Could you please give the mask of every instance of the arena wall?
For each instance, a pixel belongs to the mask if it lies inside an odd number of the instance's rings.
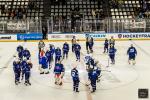
[[[150,40],[150,33],[73,33],[75,34],[69,33],[64,34],[58,33],[59,34],[54,33],[56,34],[48,34],[48,40],[45,40],[45,42],[56,42],[71,41],[72,37],[75,36],[76,36],[79,41],[85,41],[85,38],[88,36],[93,37],[95,41],[102,41],[106,38],[108,38],[108,39],[112,37],[112,36],[114,37],[116,41],[120,41],[133,40]],[[21,41],[35,42],[42,39],[42,37],[43,37],[41,33],[28,33],[26,34],[1,34],[0,37],[0,42],[23,42]]]

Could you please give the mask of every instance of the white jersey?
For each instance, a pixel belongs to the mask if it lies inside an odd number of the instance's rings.
[[[86,54],[84,58],[85,63],[89,63],[89,62],[92,57],[92,55],[90,54]]]

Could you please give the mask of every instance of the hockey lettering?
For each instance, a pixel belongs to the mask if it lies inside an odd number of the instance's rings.
[[[107,36],[104,34],[88,34],[90,35],[86,35],[86,37],[89,36],[95,38],[105,38]]]
[[[6,36],[8,37],[4,36],[6,37],[0,37],[1,40],[10,39],[11,39],[11,36]]]
[[[52,35],[51,38],[61,38],[61,36],[59,35]]]
[[[150,38],[150,34],[121,34],[123,35],[119,34],[118,37],[119,38]]]
[[[65,38],[73,38],[74,35],[65,35]]]

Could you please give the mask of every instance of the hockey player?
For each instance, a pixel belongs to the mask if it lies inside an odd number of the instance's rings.
[[[30,52],[26,47],[24,51],[23,49],[23,57],[24,57],[28,60],[29,60],[31,56]]]
[[[89,49],[91,53],[93,53],[93,49],[94,41],[92,37],[90,37],[89,42]]]
[[[62,84],[62,79],[64,75],[65,70],[63,64],[62,65],[61,61],[58,61],[55,65],[54,69],[55,79],[55,84],[58,85],[62,85],[63,83]]]
[[[23,50],[24,50],[23,46],[19,45],[17,48],[18,56],[21,61],[23,58]]]
[[[39,52],[40,54],[41,49],[45,47],[45,44],[41,39],[38,44]]]
[[[69,46],[69,45],[66,41],[63,45],[63,49],[62,47],[63,51],[63,60],[65,57],[66,55],[66,58],[68,58]]]
[[[97,75],[98,77],[96,70],[94,69],[90,69],[88,73],[88,75],[92,89],[91,93],[95,92],[96,91],[96,87]]]
[[[54,45],[50,44],[50,48],[51,56],[51,61],[53,61],[53,57],[55,52],[55,48]]]
[[[80,61],[80,53],[81,47],[77,42],[74,47],[74,49],[76,57],[76,61]]]
[[[127,55],[129,55],[128,62],[130,64],[132,60],[133,65],[137,64],[136,63],[135,59],[137,54],[137,50],[136,49],[133,45],[134,44],[131,44],[131,48],[130,46],[127,51]]]
[[[51,68],[51,63],[52,59],[51,61],[52,56],[51,58],[52,55],[50,54],[52,54],[50,50],[48,49],[45,54],[46,58],[47,58],[47,62],[50,70]]]
[[[75,45],[77,41],[75,36],[73,36],[72,41],[72,52],[74,52]]]
[[[104,44],[104,52],[102,53],[108,53],[108,48],[109,42],[108,44],[108,39],[106,37]]]
[[[43,73],[48,74],[49,74],[48,67],[47,58],[44,54],[43,57],[42,55],[40,59],[41,67],[41,73],[39,74],[45,74]]]
[[[86,39],[86,49],[88,53],[89,51],[89,36],[87,36]]]
[[[115,64],[115,55],[116,51],[117,51],[113,45],[111,45],[109,49],[109,56],[111,60],[111,64]]]
[[[27,85],[31,85],[30,80],[30,75],[31,71],[30,73],[32,66],[32,64],[29,59],[28,61],[27,59],[26,64],[23,68],[22,70],[24,71],[25,77],[25,83],[24,83],[27,87]]]
[[[15,76],[15,83],[17,86],[20,82],[21,66],[20,61],[21,60],[17,59],[13,62],[13,69]]]
[[[86,66],[87,71],[88,70],[90,66],[91,62],[90,64],[92,57],[92,56],[89,52],[85,55],[84,59]]]
[[[62,55],[61,54],[61,50],[58,46],[56,50],[55,48],[55,63],[56,63],[61,60]]]
[[[87,52],[91,52],[92,53],[93,52],[93,48],[94,42],[93,38],[89,36],[87,36],[86,39],[86,48]]]
[[[78,87],[79,89],[79,82],[80,82],[79,78],[79,74],[77,68],[76,67],[78,66],[76,66],[71,70],[71,74],[73,82],[73,91],[78,92],[79,92]]]
[[[109,41],[109,46],[112,46],[110,45],[115,46],[115,40],[113,36],[111,36],[111,39]]]
[[[39,63],[39,69],[41,73],[42,71],[42,58],[45,54],[45,52],[43,48],[42,48],[39,54],[38,53]]]

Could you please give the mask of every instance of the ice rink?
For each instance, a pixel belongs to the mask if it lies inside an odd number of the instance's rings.
[[[64,60],[63,61],[66,71],[63,82],[65,83],[61,86],[56,86],[54,83],[54,78],[53,69],[50,70],[50,74],[46,75],[40,75],[38,68],[39,67],[38,62],[38,42],[0,42],[0,100],[139,100],[138,95],[138,88],[145,88],[150,89],[150,41],[117,41],[115,46],[117,50],[116,57],[116,65],[110,65],[107,69],[108,62],[108,58],[107,54],[103,54],[103,41],[99,41],[94,44],[94,50],[93,57],[97,60],[103,65],[102,69],[107,71],[102,71],[102,75],[100,83],[97,83],[97,89],[96,93],[91,94],[89,90],[85,85],[87,81],[87,72],[86,72],[83,58],[86,53],[85,42],[79,42],[81,45],[81,62],[76,62],[74,53],[72,53],[70,47],[69,58]],[[18,45],[22,45],[30,50],[31,54],[31,60],[33,64],[32,72],[31,77],[31,86],[25,86],[23,81],[18,87],[14,83],[14,75],[12,65],[13,57],[16,53],[16,48]],[[72,90],[72,81],[70,75],[71,68],[73,63],[77,63],[79,71],[80,79],[81,83],[80,84],[79,93],[74,93]],[[137,62],[135,66],[128,64],[128,57],[126,54],[128,47],[133,43],[137,50],[138,54],[136,61]],[[53,44],[57,47],[63,48],[62,47],[63,42],[46,42],[46,47],[48,47],[48,44]],[[146,100],[150,100],[150,99],[144,99]]]

